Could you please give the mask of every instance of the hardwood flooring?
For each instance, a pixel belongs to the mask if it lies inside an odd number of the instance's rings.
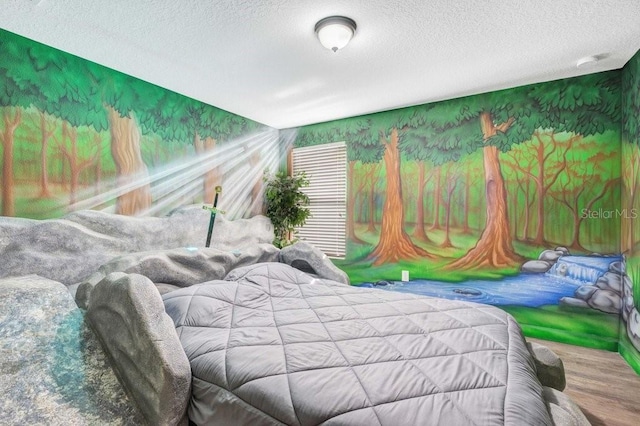
[[[571,397],[580,407],[593,426],[640,426],[640,377],[631,368],[618,353],[581,347],[531,338],[526,339],[537,342],[546,346],[557,354],[563,361],[567,383],[564,393]]]

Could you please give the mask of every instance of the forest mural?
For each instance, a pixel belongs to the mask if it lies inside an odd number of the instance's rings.
[[[514,315],[528,335],[620,351],[640,374],[640,255],[638,251],[637,196],[640,168],[640,57],[639,53],[621,70],[550,82],[302,127],[291,132],[279,131],[57,50],[0,30],[0,85],[1,215],[34,218],[55,218],[74,210],[93,209],[128,215],[161,215],[185,204],[212,202],[215,186],[223,185],[220,205],[230,219],[261,213],[263,171],[279,169],[288,145],[305,146],[346,140],[348,153],[347,258],[336,263],[348,273],[354,284],[495,304]],[[412,281],[400,282],[402,271],[408,271]]]
[[[638,208],[637,194],[640,184],[640,51],[626,65],[622,72],[622,174],[623,178],[622,195],[622,206],[628,211],[636,212]],[[640,375],[640,254],[637,237],[638,217],[634,213],[623,220],[622,249],[626,256],[626,278],[623,284],[622,325],[620,331],[620,352]]]
[[[346,140],[348,153],[347,259],[338,262],[354,282],[383,288],[495,304],[513,314],[529,335],[616,350],[619,330],[621,249],[620,240],[622,219],[634,211],[621,209],[621,72],[615,71],[528,86],[313,125],[298,129],[294,147]],[[630,241],[638,241],[635,227],[625,237]],[[401,271],[409,271],[410,282],[400,282]]]
[[[212,202],[215,185],[222,185],[221,205],[231,218],[252,215],[262,210],[262,181],[264,169],[278,169],[283,153],[276,130],[85,60],[4,31],[0,31],[0,127],[2,182],[1,215],[40,218],[57,217],[74,210],[90,208],[128,215],[160,215],[184,204]]]

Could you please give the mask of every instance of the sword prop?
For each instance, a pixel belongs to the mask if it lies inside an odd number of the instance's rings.
[[[215,196],[212,209],[203,205],[203,209],[209,210],[211,212],[209,225],[206,243],[206,248],[210,247],[211,238],[215,220],[216,215],[219,211],[222,215],[225,212],[217,210],[217,206],[219,195],[222,190],[222,186],[215,186]]]

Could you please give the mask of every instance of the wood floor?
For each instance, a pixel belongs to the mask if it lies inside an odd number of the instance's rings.
[[[526,340],[537,342],[546,346],[552,350],[563,360],[567,382],[564,393],[571,397],[580,407],[593,426],[640,426],[640,377],[631,368],[618,353],[586,348],[530,338]]]

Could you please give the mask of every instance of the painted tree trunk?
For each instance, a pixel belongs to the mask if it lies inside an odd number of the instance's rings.
[[[80,171],[78,165],[77,142],[77,130],[74,126],[69,130],[66,120],[63,124],[63,144],[65,144],[65,136],[70,141],[70,150],[66,150],[64,151],[67,157],[70,169],[70,185],[69,190],[70,204],[74,204],[77,200],[76,196],[78,187]]]
[[[2,184],[2,216],[15,216],[15,197],[13,159],[14,139],[14,133],[21,121],[21,108],[17,108],[5,107],[3,116],[4,126],[2,135],[3,153]]]
[[[116,178],[118,189],[132,187],[116,199],[116,214],[133,215],[143,212],[149,208],[152,202],[148,171],[142,159],[140,148],[140,132],[134,119],[129,115],[123,117],[114,108],[107,106],[110,127],[111,143],[111,153],[116,166]]]
[[[511,203],[509,208],[510,216],[510,231],[516,241],[518,238],[517,228],[518,218],[518,191],[516,187],[513,191],[509,188],[509,183],[507,183],[508,202],[510,199]],[[509,194],[513,194],[510,198]]]
[[[471,179],[470,174],[471,176],[469,169],[465,173],[465,180],[464,199],[463,222],[462,233],[466,235],[472,233],[469,225],[470,203],[470,191]]]
[[[94,184],[95,194],[97,195],[101,193],[101,179],[102,169],[101,165],[102,161],[102,139],[99,133],[94,136],[94,140],[96,147],[97,153],[96,157],[95,172],[95,180]]]
[[[545,201],[545,196],[544,183],[545,179],[544,156],[544,144],[540,141],[536,151],[537,159],[538,172],[537,176],[533,178],[535,185],[535,191],[537,195],[537,212],[538,224],[536,234],[534,238],[533,243],[537,245],[542,245],[544,242],[544,223]]]
[[[375,214],[376,210],[375,195],[375,188],[377,181],[372,178],[370,184],[369,197],[368,201],[369,203],[368,220],[368,224],[367,231],[373,233],[377,231],[375,223]]]
[[[616,178],[608,181],[604,184],[600,192],[594,195],[594,197],[585,205],[584,209],[579,209],[578,201],[580,196],[578,193],[574,198],[574,206],[569,206],[565,201],[565,205],[567,205],[572,213],[574,222],[573,231],[572,242],[569,247],[578,250],[586,251],[580,242],[580,235],[579,233],[582,222],[586,217],[577,213],[584,211],[591,211],[596,202],[602,199],[605,195],[609,193],[612,187],[614,187],[620,183],[620,178]]]
[[[451,212],[451,197],[453,190],[448,193],[448,199],[445,205],[445,237],[443,241],[440,245],[441,248],[447,248],[454,247],[450,239],[450,234]]]
[[[356,214],[358,219],[358,223],[363,223],[367,220],[365,214],[365,206],[367,201],[365,196],[363,195],[357,199],[358,208]]]
[[[425,163],[419,160],[418,165],[419,169],[418,186],[418,190],[416,206],[416,220],[415,229],[412,236],[420,241],[429,242],[431,241],[425,231],[424,220],[425,222],[424,199],[424,194],[426,185],[425,176]]]
[[[475,246],[461,258],[447,266],[452,269],[493,268],[513,267],[519,264],[523,259],[514,252],[507,211],[507,201],[505,184],[500,165],[498,148],[490,145],[485,145],[483,149],[483,160],[485,175],[486,216],[485,228]],[[499,127],[494,125],[490,113],[482,112],[480,116],[481,124],[485,142],[500,131],[506,131],[512,120],[505,123]]]
[[[530,205],[528,200],[530,199],[530,192],[529,183],[525,181],[526,188],[525,195],[524,219],[523,234],[522,240],[525,241],[527,240],[529,235],[530,221]]]
[[[355,212],[355,181],[355,165],[356,161],[348,161],[348,178],[349,178],[347,191],[348,195],[346,210],[346,219],[347,237],[350,241],[361,244],[365,242],[358,238],[355,232],[355,222],[354,218]]]
[[[580,244],[580,230],[583,219],[578,214],[577,210],[572,211],[573,224],[572,231],[572,238],[571,236],[572,241],[569,248],[574,250],[585,251],[584,247]]]
[[[47,156],[48,144],[51,133],[47,127],[46,113],[40,112],[41,140],[40,165],[40,191],[39,198],[50,198],[51,194],[49,189]]]
[[[638,176],[640,168],[640,150],[637,145],[628,143],[623,143],[622,158],[627,160],[623,164],[623,204],[625,208],[622,219],[622,238],[621,242],[622,246],[622,252],[628,253],[635,249],[636,241],[636,233],[634,224],[637,211],[635,210],[638,181]]]
[[[399,139],[398,130],[394,128],[387,140],[381,139],[385,146],[384,161],[387,179],[386,194],[382,218],[380,239],[376,247],[368,257],[373,260],[373,265],[377,266],[386,263],[394,263],[404,259],[413,259],[423,257],[434,257],[413,243],[403,227],[404,223],[404,209],[402,199],[402,186],[400,170],[401,160],[398,144]]]
[[[436,180],[434,192],[434,203],[433,214],[434,220],[432,226],[428,229],[433,230],[437,230],[441,229],[440,221],[441,189],[441,167],[437,167],[434,171],[436,174]]]

